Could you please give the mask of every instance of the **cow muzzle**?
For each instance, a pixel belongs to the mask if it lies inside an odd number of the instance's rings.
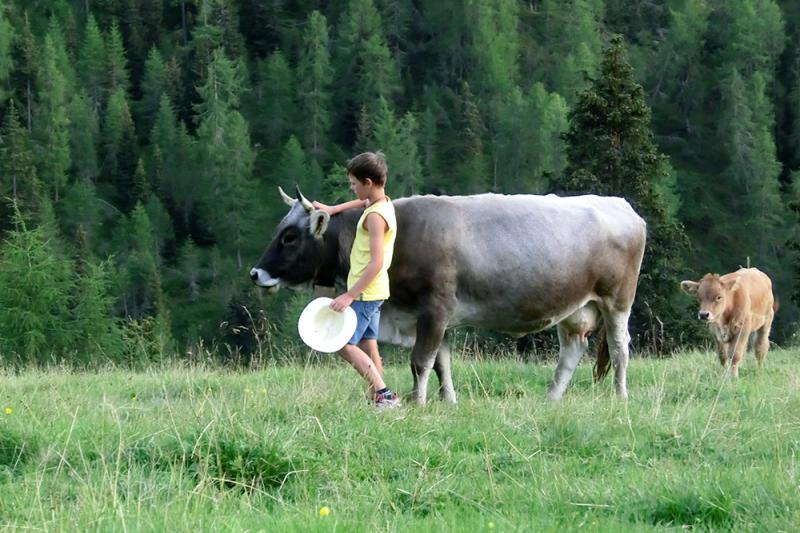
[[[257,286],[265,288],[271,291],[277,291],[280,283],[280,278],[274,278],[265,270],[258,268],[251,268],[250,275],[251,279]]]
[[[713,318],[710,312],[705,310],[700,310],[698,313],[698,319],[702,320],[703,321],[709,321]]]

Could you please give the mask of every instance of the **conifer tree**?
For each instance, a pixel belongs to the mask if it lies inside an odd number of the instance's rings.
[[[111,95],[108,102],[103,123],[103,178],[113,186],[113,193],[118,205],[123,212],[129,212],[135,204],[135,196],[133,185],[135,170],[138,159],[138,149],[134,126],[124,89],[119,86]]]
[[[284,188],[290,187],[294,191],[294,185],[299,186],[304,195],[311,198],[317,197],[321,192],[318,183],[313,183],[310,179],[310,168],[305,156],[302,146],[296,137],[293,134],[284,145],[276,170],[274,182],[283,184]]]
[[[99,134],[99,119],[92,102],[84,90],[82,90],[72,97],[67,110],[67,115],[69,122],[70,158],[72,165],[71,174],[79,179],[96,180],[100,171],[98,152]]]
[[[106,78],[105,87],[108,92],[112,93],[120,87],[127,92],[130,87],[130,83],[127,65],[127,61],[122,36],[115,21],[111,26],[108,32],[105,40],[106,64]]]
[[[39,56],[40,54],[36,40],[31,30],[29,18],[26,10],[23,15],[23,24],[17,35],[14,56],[14,62],[21,78],[21,87],[16,88],[24,96],[23,100],[25,107],[23,114],[25,121],[29,130],[32,130],[32,115],[34,95],[34,80],[39,68]]]
[[[254,137],[267,149],[281,146],[290,134],[296,130],[296,124],[297,114],[295,100],[296,91],[293,74],[290,65],[281,51],[277,50],[266,59],[258,63],[256,72],[257,80],[252,96],[252,102],[251,106],[254,117]]]
[[[417,137],[418,124],[412,113],[406,113],[402,118],[397,119],[386,101],[381,97],[375,118],[375,123],[372,133],[372,145],[375,150],[379,149],[384,151],[391,178],[390,189],[396,197],[411,195],[418,193],[422,177],[422,171],[418,148]]]
[[[463,194],[472,194],[484,192],[489,188],[489,167],[483,140],[486,132],[485,124],[480,112],[476,99],[469,84],[464,82],[458,103],[459,107],[458,126],[456,130],[457,141],[452,158],[455,164],[452,180],[453,190],[448,192]]]
[[[663,343],[676,342],[676,338],[664,338],[658,323],[668,324],[664,334],[680,330],[678,324],[691,314],[683,311],[687,302],[675,298],[674,281],[684,273],[683,257],[688,243],[683,228],[670,212],[659,190],[661,184],[669,178],[668,161],[658,151],[649,128],[650,111],[644,99],[643,89],[634,79],[632,69],[626,58],[622,38],[616,35],[604,52],[598,76],[586,90],[579,94],[575,107],[570,114],[570,127],[566,135],[568,163],[565,180],[554,185],[564,192],[620,196],[628,200],[648,224],[648,242],[642,267],[632,323],[634,331],[654,350],[667,348]]]
[[[42,191],[37,175],[27,129],[20,124],[20,119],[14,101],[11,100],[0,134],[0,196],[3,200],[0,204],[0,229],[6,229],[10,228],[15,207],[23,215],[29,215],[37,210],[40,203]]]
[[[38,101],[34,127],[34,138],[36,142],[36,159],[38,174],[52,197],[57,202],[68,180],[68,171],[70,167],[69,124],[67,109],[66,79],[57,65],[57,58],[52,37],[48,34],[45,39],[43,50],[41,69],[37,77],[38,93]]]
[[[12,48],[15,37],[12,25],[6,15],[6,9],[5,0],[0,0],[0,105],[4,105],[5,102],[10,95],[9,79],[14,66],[14,62],[12,52]]]
[[[219,49],[214,52],[212,61],[209,65],[205,84],[198,88],[202,101],[195,106],[199,123],[197,131],[203,162],[201,173],[211,195],[208,214],[211,228],[219,242],[223,242],[235,252],[238,269],[243,268],[242,247],[245,242],[245,230],[248,222],[240,217],[229,217],[231,211],[246,212],[252,200],[252,172],[255,155],[251,146],[247,123],[239,111],[240,94],[243,90],[243,78],[240,64],[227,59],[223,51]]]
[[[392,103],[401,88],[397,66],[386,43],[380,15],[372,0],[350,0],[339,22],[335,61],[337,77],[343,81],[336,86],[335,96],[346,140],[348,142],[355,131],[356,120],[363,105],[371,112],[381,96]]]
[[[79,53],[77,67],[78,71],[89,96],[98,110],[102,108],[105,101],[106,73],[107,66],[105,44],[102,34],[94,16],[90,13],[87,19],[84,37]]]
[[[303,37],[303,48],[301,49],[297,75],[297,90],[299,97],[300,116],[305,117],[302,135],[302,140],[312,158],[323,161],[328,152],[328,135],[331,124],[331,87],[334,72],[331,65],[329,36],[326,17],[317,11],[313,11],[309,18],[309,25]]]

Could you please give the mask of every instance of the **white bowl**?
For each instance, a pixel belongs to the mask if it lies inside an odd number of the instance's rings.
[[[302,312],[298,321],[298,331],[301,338],[306,345],[315,350],[328,353],[336,352],[345,346],[355,331],[357,323],[357,318],[353,309],[349,307],[342,312],[337,312],[330,308],[331,298],[321,297],[309,303]]]

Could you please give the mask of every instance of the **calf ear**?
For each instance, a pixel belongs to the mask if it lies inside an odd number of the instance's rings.
[[[695,297],[698,291],[699,283],[693,281],[685,280],[680,283],[681,289],[688,294]]]
[[[729,281],[726,285],[726,289],[730,292],[734,292],[738,290],[741,286],[741,276],[738,276],[735,280]]]
[[[330,216],[327,212],[320,210],[313,210],[310,215],[310,232],[312,236],[317,239],[321,239],[327,228]]]

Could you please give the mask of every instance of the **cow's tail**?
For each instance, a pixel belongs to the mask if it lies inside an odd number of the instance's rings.
[[[605,323],[604,322],[599,330],[596,342],[596,361],[593,370],[594,383],[597,383],[602,381],[608,373],[610,366],[610,354],[607,339],[607,335]]]

